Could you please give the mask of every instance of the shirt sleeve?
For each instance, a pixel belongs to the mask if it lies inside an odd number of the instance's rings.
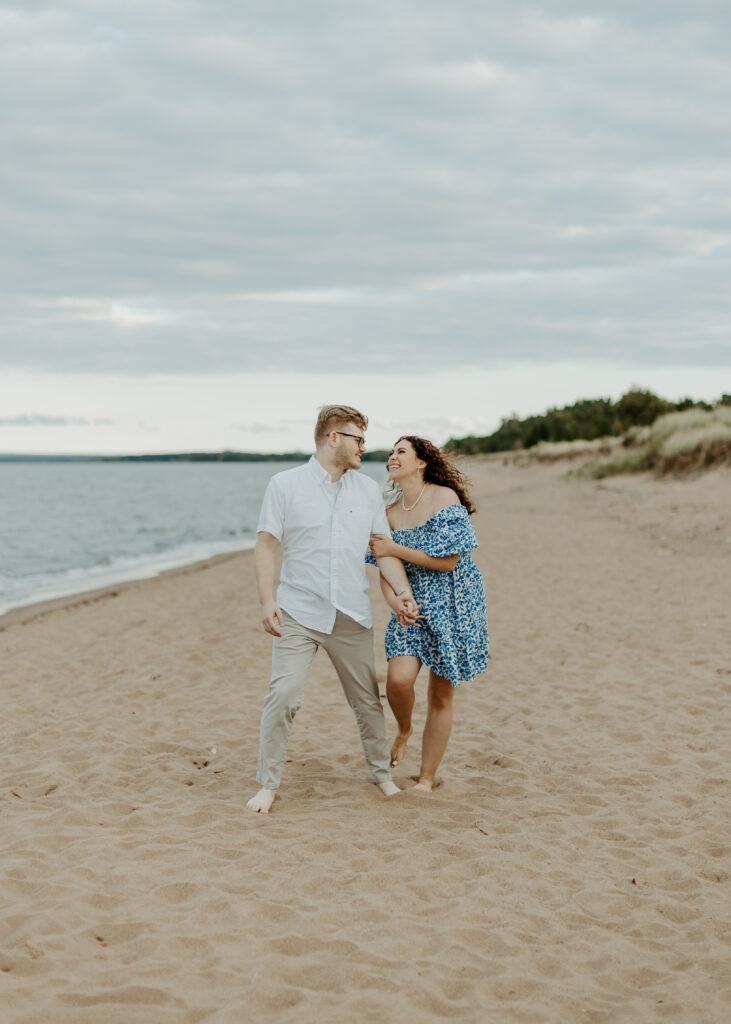
[[[373,509],[373,519],[371,529],[371,533],[379,533],[391,537],[391,530],[386,513],[385,505],[381,493],[374,494]],[[377,565],[376,560],[368,549],[365,556],[366,563],[375,566]]]
[[[383,499],[379,495],[374,506],[373,524],[371,532],[384,534],[391,537],[391,529],[389,524]]]
[[[424,549],[427,554],[433,557],[445,557],[470,551],[478,547],[477,539],[466,509],[462,504],[455,504],[444,509],[429,521],[429,528],[426,535]]]
[[[281,542],[284,526],[284,496],[280,485],[275,475],[269,482],[264,495],[257,527],[257,532],[267,532],[273,535]]]

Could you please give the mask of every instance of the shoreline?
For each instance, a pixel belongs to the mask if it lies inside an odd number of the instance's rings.
[[[148,493],[151,479],[158,479],[158,470],[142,466],[125,475],[105,470],[75,513],[66,512],[56,523],[50,505],[33,501],[34,471],[21,476],[18,492],[9,486],[0,511],[8,531],[8,546],[0,575],[0,618],[19,609],[121,585],[130,581],[152,578],[172,569],[254,547],[261,499],[272,475],[289,467],[288,462],[223,467],[218,464],[160,465],[159,483]],[[57,502],[72,498],[88,470],[82,467],[81,474],[60,472]],[[207,489],[208,498],[200,503],[196,497],[198,485]],[[373,478],[382,472],[371,465],[362,471]],[[218,482],[212,491],[205,482],[212,472]]]
[[[108,583],[98,587],[45,599],[35,600],[26,604],[15,606],[0,614],[0,632],[11,626],[25,623],[57,611],[94,603],[112,597],[118,596],[121,592],[166,579],[170,579],[209,568],[229,560],[251,555],[254,549],[253,542],[251,546],[213,555],[158,571],[152,574]]]
[[[201,557],[160,569],[140,569],[141,574],[109,581],[102,584],[49,597],[41,597],[8,608],[0,613],[0,632],[13,625],[20,624],[56,611],[79,605],[89,604],[118,594],[139,584],[144,584],[201,570],[254,551],[256,541],[253,537],[246,546]],[[472,468],[479,474],[479,466],[488,469],[509,467],[523,473],[541,467],[560,472],[560,468],[573,460],[573,454],[562,453],[551,459],[535,458],[527,462],[520,458],[521,453],[482,453],[458,457],[467,473]],[[620,475],[592,483],[604,489],[621,487],[623,480],[628,486],[633,483],[689,483],[723,477],[731,481],[731,471],[725,466],[718,466],[695,475],[678,477],[671,479],[658,477],[649,472]],[[586,458],[586,452],[582,451],[579,456]],[[591,487],[592,481],[587,480],[586,485]]]

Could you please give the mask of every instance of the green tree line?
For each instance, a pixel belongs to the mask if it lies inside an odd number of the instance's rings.
[[[542,441],[547,442],[582,440],[589,441],[612,435],[621,435],[631,427],[651,425],[660,415],[693,407],[712,409],[711,404],[686,398],[674,404],[646,390],[632,389],[615,402],[607,398],[581,400],[562,408],[550,408],[544,414],[534,415],[521,419],[515,415],[503,418],[497,430],[489,436],[471,436],[450,439],[445,447],[453,453],[465,455],[505,451],[532,447]],[[731,395],[724,394],[717,404],[731,405]]]

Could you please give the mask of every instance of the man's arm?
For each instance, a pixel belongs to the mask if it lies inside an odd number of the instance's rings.
[[[405,571],[403,562],[391,552],[373,553],[381,576],[382,590],[387,601],[402,625],[414,624],[420,618],[418,605],[414,599],[413,593]],[[375,500],[372,533],[381,533],[390,537],[390,526],[380,493]],[[388,594],[388,587],[392,588],[392,596]]]
[[[404,615],[402,608],[399,604],[392,587],[379,572],[379,582],[382,594],[387,604],[394,612],[399,623],[404,627],[415,622],[413,616],[407,619]]]
[[[376,559],[379,570],[383,578],[393,590],[395,604],[391,605],[402,623],[402,618],[407,623],[415,623],[420,616],[418,615],[419,607],[415,601],[402,561],[398,558],[391,556],[385,556]]]
[[[274,598],[274,582],[277,550],[279,546],[279,542],[275,536],[267,532],[262,531],[258,533],[254,556],[255,573],[259,597],[263,612],[262,623],[266,632],[277,637],[282,637],[281,628],[283,624],[282,613]]]

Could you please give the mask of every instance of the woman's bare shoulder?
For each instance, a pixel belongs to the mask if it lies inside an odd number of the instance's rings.
[[[397,499],[395,499],[386,505],[386,515],[390,525],[393,530],[394,527],[394,518],[398,517],[393,515],[396,511],[397,505]]]
[[[440,510],[456,504],[460,504],[460,500],[458,495],[452,488],[441,485],[435,485],[434,504],[436,510]]]

